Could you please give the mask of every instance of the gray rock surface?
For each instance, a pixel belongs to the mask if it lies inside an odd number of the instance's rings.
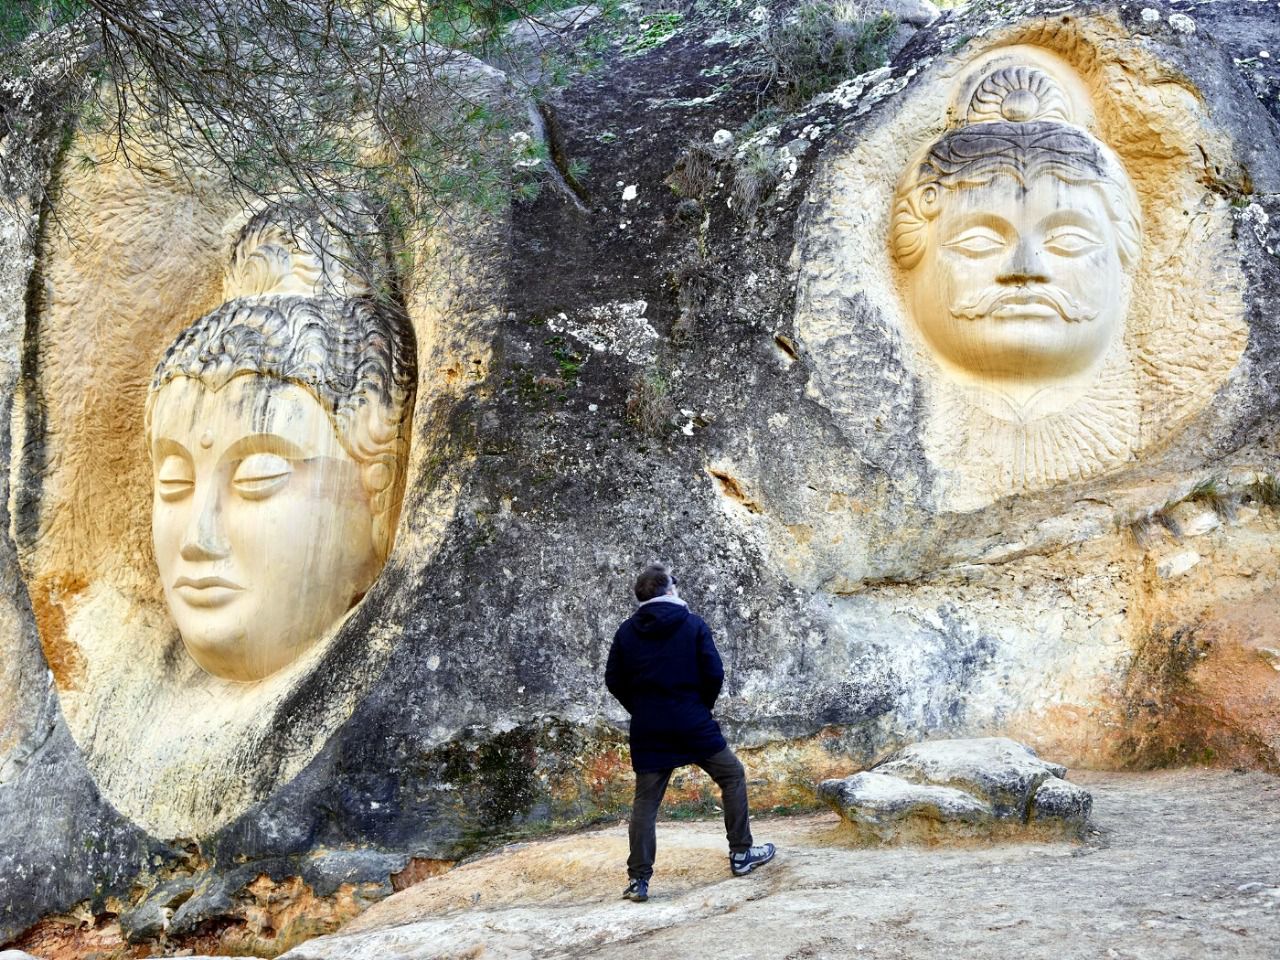
[[[1003,837],[1036,834],[1081,835],[1087,826],[1092,801],[1088,791],[1065,780],[1066,768],[1040,759],[1030,748],[1004,737],[929,741],[907,746],[871,769],[846,778],[822,781],[817,792],[865,839],[878,842],[963,840],[987,836]]]
[[[1007,737],[934,740],[909,745],[874,766],[874,772],[897,777],[915,784],[938,784],[960,789],[983,799],[992,806],[997,816],[1024,816],[1039,785],[1050,777],[1065,778],[1066,767],[1040,759],[1032,749]]]
[[[123,910],[130,934],[145,940],[170,923],[192,932],[243,914],[249,883],[300,878],[321,898],[357,883],[386,894],[410,858],[452,860],[561,824],[617,815],[626,804],[625,715],[600,680],[613,627],[630,610],[629,577],[656,556],[679,564],[682,590],[714,629],[729,674],[717,716],[766,789],[794,776],[791,745],[863,762],[916,738],[1031,726],[1092,762],[1124,762],[1126,702],[1092,699],[1115,691],[1153,616],[1275,589],[1273,515],[1261,507],[1251,527],[1226,524],[1196,539],[1197,566],[1164,585],[1125,527],[1239,463],[1275,472],[1280,374],[1280,126],[1280,23],[1273,3],[1086,4],[1018,1],[949,11],[919,30],[889,66],[852,81],[794,117],[762,118],[747,59],[752,4],[687,9],[672,37],[649,47],[638,8],[609,37],[601,69],[584,73],[544,103],[559,151],[588,168],[583,210],[551,191],[511,209],[501,279],[477,293],[500,300],[503,318],[473,389],[438,428],[468,470],[460,508],[431,559],[380,581],[345,627],[351,649],[397,596],[406,598],[394,663],[307,768],[282,789],[209,837],[149,837],[104,801],[67,730],[16,558],[14,531],[32,536],[41,516],[25,484],[40,473],[41,425],[34,417],[20,449],[0,430],[0,626],[0,943],[75,907],[97,917]],[[1215,406],[1147,461],[1088,485],[1068,485],[966,514],[938,514],[920,506],[932,483],[913,432],[919,402],[862,303],[851,303],[847,331],[866,362],[849,373],[866,397],[864,432],[852,437],[809,393],[815,358],[796,342],[794,249],[807,228],[805,198],[830,156],[898,110],[931,66],[1021,21],[1101,13],[1166,64],[1174,92],[1191,86],[1236,145],[1235,168],[1203,173],[1231,201],[1250,330],[1238,377]],[[699,914],[700,892],[633,946],[610,903],[569,939],[606,957],[677,955],[684,916],[706,919],[686,945],[713,943],[734,923],[774,921],[775,937],[743,948],[771,958],[802,947],[816,957],[932,950],[940,931],[992,914],[1006,957],[1106,956],[1106,950],[1269,950],[1279,934],[1264,894],[1237,892],[1243,883],[1279,884],[1272,814],[1236,791],[1274,791],[1270,780],[1220,778],[1175,794],[1134,787],[1131,806],[1105,820],[1115,843],[1083,857],[1023,848],[967,860],[900,851],[847,857],[814,843],[761,907],[731,886]],[[28,231],[58,161],[68,100],[57,86],[4,90],[6,199],[37,196],[0,234],[0,373],[5,424],[19,378],[39,378],[31,355],[40,335],[38,251]],[[970,781],[982,803],[1072,818],[1086,802],[1050,770],[999,789]],[[732,205],[740,154],[799,141],[812,145],[782,165],[752,224]],[[691,214],[666,183],[681,153],[725,129],[734,133]],[[834,543],[813,533],[828,518],[854,518],[868,537],[858,566],[812,559]],[[628,403],[638,384],[662,384],[665,405],[650,432],[635,425]],[[561,949],[531,921],[513,933],[499,916],[482,921],[529,952]],[[613,349],[624,327],[653,334],[650,358]],[[422,956],[448,926],[432,920],[418,935]],[[833,869],[858,897],[826,894]],[[1170,25],[1171,10],[1195,20],[1194,34]],[[177,875],[199,892],[180,903]],[[312,705],[301,695],[290,716],[304,719]]]
[[[990,803],[954,787],[915,783],[875,771],[865,771],[847,778],[826,780],[819,785],[817,793],[847,819],[875,831],[894,831],[902,821],[926,820],[977,827],[990,825],[995,817]]]

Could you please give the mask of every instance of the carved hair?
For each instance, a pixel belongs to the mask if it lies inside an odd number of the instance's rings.
[[[1028,67],[1009,67],[993,72],[977,86],[966,114],[967,124],[944,134],[919,161],[911,165],[900,180],[895,195],[891,229],[891,249],[898,263],[907,270],[915,266],[923,255],[930,223],[940,212],[942,190],[986,185],[1002,174],[1012,177],[1025,187],[1046,173],[1070,184],[1093,185],[1100,191],[1116,234],[1121,264],[1129,270],[1140,257],[1141,229],[1138,200],[1117,156],[1106,146],[1083,129],[1068,123],[1069,106],[1055,83],[1044,72]]]
[[[155,400],[163,385],[182,377],[196,379],[216,390],[238,376],[257,375],[300,386],[312,394],[329,415],[339,441],[360,467],[362,484],[371,501],[374,544],[379,560],[385,560],[393,540],[406,469],[412,405],[416,382],[416,343],[405,316],[367,296],[336,297],[320,295],[311,296],[258,294],[230,299],[183,330],[166,351],[155,370],[146,401],[146,429],[149,437]],[[282,256],[277,236],[265,231],[260,215],[245,227],[233,253],[228,285],[233,290],[232,277],[246,278],[244,264],[256,260],[258,266],[248,272],[248,288],[264,289],[271,269],[278,268],[277,279],[308,269],[307,258],[294,249],[292,256]]]

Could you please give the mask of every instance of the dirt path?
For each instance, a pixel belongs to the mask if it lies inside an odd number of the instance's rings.
[[[508,849],[405,891],[374,907],[341,934],[310,942],[286,955],[289,960],[422,960],[447,957],[517,958],[590,957],[605,960],[700,957],[758,960],[932,958],[1055,960],[1074,958],[1267,958],[1280,957],[1280,778],[1218,771],[1178,771],[1149,774],[1080,774],[1072,777],[1094,790],[1097,833],[1085,844],[1020,844],[962,849],[856,849],[845,844],[835,815],[759,821],[756,836],[780,844],[779,860],[749,879],[729,878],[720,833],[714,823],[661,823],[658,861],[651,902],[640,906],[616,900],[624,882],[625,828],[616,827]]]

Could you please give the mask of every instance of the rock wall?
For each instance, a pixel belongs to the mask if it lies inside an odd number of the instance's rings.
[[[136,190],[174,234],[154,235],[102,198],[133,173],[68,166],[57,113],[23,143],[30,173],[10,175],[4,322],[7,595],[0,636],[0,942],[47,918],[31,937],[87,924],[158,949],[232,934],[240,947],[268,952],[335,925],[395,886],[490,843],[618,812],[629,799],[623,711],[602,689],[603,662],[637,567],[655,558],[675,564],[684,594],[714,628],[729,676],[717,713],[751,768],[757,806],[813,803],[812,781],[849,772],[908,739],[1007,734],[1071,765],[1121,766],[1204,758],[1274,767],[1274,669],[1259,669],[1273,618],[1237,614],[1269,603],[1280,542],[1275,424],[1280,138],[1274,6],[1264,3],[1044,5],[956,10],[915,31],[888,67],[855,78],[791,112],[757,115],[752,11],[693,6],[663,20],[636,9],[608,28],[605,61],[553,96],[540,115],[564,184],[422,249],[406,298],[420,353],[413,461],[396,545],[381,576],[310,667],[241,735],[256,688],[217,688],[186,665],[151,575],[146,451],[137,434],[147,376],[176,329],[217,302],[209,280],[237,211],[223,210],[217,191]],[[890,244],[894,192],[912,158],[963,125],[953,106],[1005,57],[1059,78],[1083,143],[1103,143],[1134,187],[1143,234],[1108,357],[1117,357],[1129,439],[1059,469],[1015,470],[1002,458],[1024,457],[1031,414],[993,443],[975,404],[925,347]],[[96,245],[65,245],[48,222],[75,195],[85,199]],[[89,678],[104,661],[136,670],[125,700]],[[146,761],[187,738],[209,757],[185,768]],[[10,97],[6,118],[64,101],[40,91]],[[90,605],[92,584],[122,580],[121,603]],[[698,803],[705,785],[695,777],[677,783],[675,802]],[[76,643],[75,623],[91,624],[109,653]],[[202,692],[183,724],[178,677]],[[38,247],[20,229],[45,210]],[[183,264],[157,281],[181,242]]]

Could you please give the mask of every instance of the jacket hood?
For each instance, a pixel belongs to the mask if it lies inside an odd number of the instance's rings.
[[[675,603],[649,603],[641,606],[632,617],[633,623],[638,634],[647,639],[661,640],[669,636],[679,629],[691,614],[686,605]]]

